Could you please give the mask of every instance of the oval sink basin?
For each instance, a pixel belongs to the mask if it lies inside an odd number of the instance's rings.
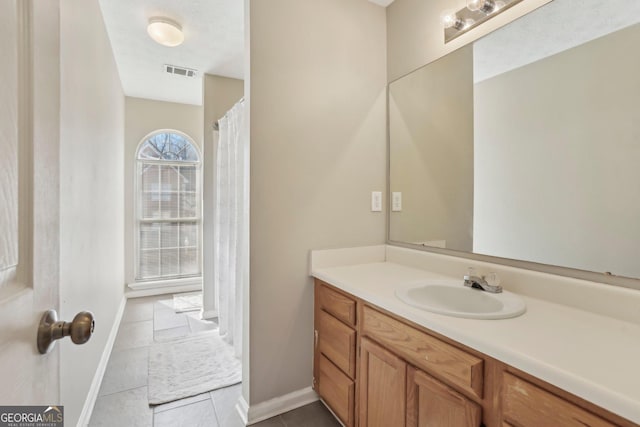
[[[516,317],[522,314],[527,310],[523,300],[516,295],[507,291],[495,294],[480,290],[465,287],[462,281],[446,280],[431,280],[412,288],[396,291],[397,297],[407,304],[435,313],[457,317],[479,319],[500,319]]]

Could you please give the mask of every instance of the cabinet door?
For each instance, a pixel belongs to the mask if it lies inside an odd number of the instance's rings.
[[[406,410],[406,364],[403,360],[369,340],[362,338],[361,343],[359,389],[359,426],[364,427],[377,427],[404,426]]]
[[[409,366],[407,374],[407,427],[479,427],[481,423],[481,407],[477,404],[423,372]]]

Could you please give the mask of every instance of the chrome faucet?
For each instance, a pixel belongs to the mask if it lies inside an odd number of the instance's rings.
[[[485,291],[492,293],[502,293],[502,287],[498,285],[493,285],[488,283],[485,277],[480,277],[472,274],[464,275],[464,286]]]

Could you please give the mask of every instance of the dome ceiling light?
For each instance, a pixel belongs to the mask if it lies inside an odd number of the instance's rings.
[[[183,43],[184,39],[184,34],[182,31],[182,27],[176,22],[168,18],[162,17],[153,17],[149,19],[147,30],[150,37],[159,44],[169,47],[174,47]]]

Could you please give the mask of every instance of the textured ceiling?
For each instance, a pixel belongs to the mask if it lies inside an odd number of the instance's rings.
[[[198,105],[202,105],[202,77],[204,73],[243,79],[244,49],[244,8],[242,0],[99,0],[125,94],[129,96]],[[146,31],[148,19],[154,16],[169,17],[181,24],[186,38],[182,45],[172,48],[161,46],[150,39]],[[198,70],[198,78],[188,78],[164,73],[163,64],[175,65]]]
[[[202,77],[204,73],[242,79],[244,58],[244,1],[238,0],[99,0],[125,93],[128,96],[198,105],[202,105]],[[152,41],[146,33],[148,19],[155,16],[168,17],[181,24],[186,38],[182,45],[172,48],[162,46]],[[198,78],[188,78],[164,73],[163,63],[198,70]],[[368,0],[385,8],[394,0]]]
[[[640,0],[554,0],[541,8],[494,32],[474,43],[474,80],[478,82],[590,41],[610,33],[640,22]]]

